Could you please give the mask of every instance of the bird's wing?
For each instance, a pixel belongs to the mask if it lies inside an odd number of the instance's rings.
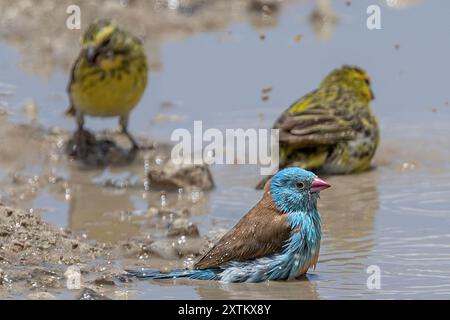
[[[326,97],[327,93],[323,93],[320,91],[315,91],[303,97],[288,108],[274,124],[274,128],[280,129],[280,142],[301,147],[312,147],[331,145],[344,140],[351,140],[355,138],[355,125],[358,125],[358,118],[351,110],[356,102],[352,93],[342,90],[334,95],[337,98]]]
[[[195,269],[204,269],[217,267],[224,263],[231,261],[241,261],[250,260],[272,254],[277,252],[281,252],[285,241],[289,238],[291,230],[287,223],[287,219],[286,215],[279,212],[274,206],[270,195],[266,195],[271,198],[265,197],[238,222],[235,227],[220,239],[218,243],[197,262],[194,266]]]

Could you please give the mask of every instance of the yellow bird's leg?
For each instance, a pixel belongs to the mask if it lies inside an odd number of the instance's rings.
[[[76,118],[78,129],[79,132],[83,131],[84,121],[84,114],[81,112],[77,110],[76,111]]]
[[[80,157],[84,157],[88,154],[89,146],[95,145],[96,140],[94,136],[89,132],[84,129],[84,114],[76,109],[76,115],[77,129],[72,138],[72,141],[69,153],[73,156]]]
[[[126,135],[130,141],[132,145],[132,150],[139,150],[140,148],[138,144],[134,138],[128,131],[128,114],[124,116],[120,116],[120,124],[122,132],[122,133]]]
[[[95,138],[90,132],[84,129],[84,113],[81,112],[77,110],[76,113],[76,119],[78,128],[77,129],[74,136],[75,138],[75,142],[78,147],[79,148],[87,145],[91,145],[95,144],[96,139]]]

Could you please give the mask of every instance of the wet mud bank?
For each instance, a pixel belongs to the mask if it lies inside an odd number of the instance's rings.
[[[59,227],[42,218],[46,208],[36,209],[32,204],[39,192],[46,189],[70,203],[74,196],[70,189],[92,189],[88,197],[81,201],[94,202],[102,192],[135,192],[154,195],[163,199],[172,194],[180,196],[181,191],[198,193],[210,191],[215,185],[207,165],[175,165],[170,162],[170,145],[140,138],[139,142],[144,146],[142,150],[131,152],[127,149],[126,138],[114,131],[106,131],[90,136],[89,144],[83,146],[85,158],[75,157],[67,152],[73,149],[73,136],[68,132],[59,128],[45,129],[38,126],[26,124],[14,124],[8,121],[7,114],[0,116],[0,133],[11,138],[0,143],[0,157],[4,170],[0,179],[0,298],[61,299],[125,299],[129,297],[130,279],[120,277],[126,268],[153,267],[168,269],[178,267],[187,267],[222,234],[221,230],[214,230],[201,236],[198,226],[191,219],[195,209],[190,201],[178,201],[176,206],[165,202],[148,206],[147,210],[136,212],[131,210],[118,213],[121,217],[138,217],[139,223],[145,225],[135,234],[128,235],[124,238],[100,241],[77,229],[75,224]],[[134,178],[107,179],[84,186],[77,177],[58,174],[67,169],[89,175],[91,171],[122,167],[135,168]],[[92,214],[87,206],[83,214]]]
[[[125,269],[140,266],[154,266],[159,264],[161,270],[170,270],[170,259],[186,258],[184,267],[212,245],[223,232],[219,230],[210,233],[204,237],[199,237],[198,230],[192,223],[187,223],[185,219],[176,220],[169,226],[167,239],[157,241],[141,238],[132,239],[114,245],[100,243],[72,234],[69,230],[59,229],[47,223],[34,214],[6,206],[0,204],[0,297],[4,299],[22,297],[33,299],[54,299],[58,298],[85,299],[126,299],[130,293],[130,282],[137,281],[123,276]]]

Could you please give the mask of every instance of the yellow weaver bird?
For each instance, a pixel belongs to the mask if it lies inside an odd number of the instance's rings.
[[[131,142],[134,149],[139,149],[138,144],[128,131],[128,120],[130,111],[135,107],[141,98],[146,87],[148,70],[145,52],[140,40],[108,20],[100,20],[90,25],[82,37],[82,49],[72,68],[70,81],[68,89],[71,105],[67,113],[76,116],[78,132],[83,132],[84,120],[85,115],[97,117],[119,117],[121,129]]]
[[[379,143],[379,129],[376,117],[371,109],[370,104],[374,97],[370,84],[370,79],[367,73],[358,67],[345,65],[333,71],[322,81],[319,88],[304,96],[294,103],[278,118],[273,127],[280,130],[280,167],[299,167],[324,174],[345,174],[362,172],[370,168],[371,161]],[[257,188],[262,188],[267,178],[258,184]]]

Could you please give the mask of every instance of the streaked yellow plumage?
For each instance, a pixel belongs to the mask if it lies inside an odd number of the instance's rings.
[[[124,132],[130,139],[135,149],[137,145],[127,129],[129,113],[138,103],[144,93],[147,83],[147,75],[148,71],[145,53],[140,41],[108,20],[102,20],[92,24],[85,33],[82,40],[82,49],[72,69],[71,78],[68,88],[71,104],[69,113],[76,114],[79,130],[83,130],[84,120],[84,115],[99,117],[120,117],[120,123]]]
[[[305,169],[328,174],[345,174],[361,172],[369,169],[379,142],[379,130],[377,120],[369,104],[374,98],[370,85],[370,78],[364,70],[353,66],[344,66],[333,71],[323,80],[318,89],[304,96],[290,106],[275,123],[273,128],[280,130],[280,167],[298,166]],[[258,185],[260,189],[263,185],[263,181]]]

